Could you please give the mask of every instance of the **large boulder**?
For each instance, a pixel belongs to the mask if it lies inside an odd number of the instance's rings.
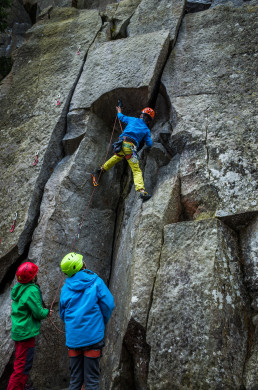
[[[237,236],[221,222],[215,219],[197,222],[183,222],[166,226],[164,230],[164,241],[154,288],[148,321],[147,336],[147,342],[150,347],[150,358],[148,384],[150,390],[167,389],[195,389],[199,388],[212,390],[219,389],[238,389],[242,384],[242,375],[247,350],[248,330],[246,319],[249,315],[247,303],[248,297],[241,276],[241,266],[238,254],[238,243]]]

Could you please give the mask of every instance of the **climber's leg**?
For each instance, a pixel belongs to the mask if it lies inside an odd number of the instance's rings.
[[[30,369],[31,369],[33,361],[35,345],[35,337],[24,340],[15,342],[15,347],[16,351],[15,352],[14,371],[11,376],[9,382],[7,389],[10,390],[23,390],[27,381]]]
[[[145,189],[144,184],[142,173],[142,172],[139,165],[139,161],[137,161],[137,163],[132,162],[131,159],[128,159],[127,161],[131,169],[133,174],[133,178],[136,191],[144,190]]]
[[[124,157],[124,156],[123,152],[120,152],[120,153],[116,155],[115,153],[108,161],[104,162],[106,163],[102,166],[102,168],[104,171],[108,171],[110,169],[116,164],[121,161]]]

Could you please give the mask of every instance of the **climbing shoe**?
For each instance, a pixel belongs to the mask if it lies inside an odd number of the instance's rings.
[[[99,168],[97,169],[91,174],[93,182],[93,186],[95,187],[99,185],[100,176],[105,172],[103,169]]]
[[[150,199],[151,197],[151,195],[146,192],[141,192],[140,195],[140,197],[143,201],[144,202]]]

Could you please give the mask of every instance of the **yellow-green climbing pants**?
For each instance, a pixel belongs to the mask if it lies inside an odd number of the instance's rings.
[[[127,142],[123,142],[121,152],[112,156],[103,166],[102,168],[106,171],[113,167],[116,163],[120,162],[125,156],[133,154],[132,153],[131,144]],[[142,189],[145,190],[142,174],[142,172],[139,166],[139,161],[136,162],[138,163],[134,163],[130,160],[132,159],[127,159],[127,161],[132,171],[136,191],[138,191]]]

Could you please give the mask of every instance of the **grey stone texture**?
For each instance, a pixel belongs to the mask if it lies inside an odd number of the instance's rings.
[[[103,358],[103,366],[105,370],[102,381],[103,388],[110,388],[118,386],[114,388],[131,388],[127,381],[135,383],[138,388],[146,388],[149,358],[148,347],[146,343],[146,329],[156,275],[159,265],[160,254],[163,242],[163,228],[165,224],[179,221],[181,208],[178,176],[178,161],[172,161],[168,165],[159,169],[159,178],[153,197],[143,205],[137,196],[136,200],[134,189],[132,189],[126,203],[117,239],[118,244],[114,256],[115,261],[110,283],[110,287],[115,297],[116,303],[121,308],[115,311],[108,326],[106,352]],[[126,349],[130,350],[130,356],[133,361],[132,372],[128,372],[127,366],[129,357],[123,357]],[[147,164],[154,160],[154,156],[148,155]],[[131,375],[130,381],[127,375]]]
[[[10,339],[11,325],[11,304],[10,291],[8,288],[5,292],[0,295],[1,316],[0,317],[0,327],[1,331],[0,336],[1,349],[0,358],[0,378],[3,373],[6,366],[10,359],[14,349],[14,341]],[[12,285],[12,286],[16,283],[13,283]]]
[[[245,283],[248,289],[251,301],[251,307],[253,308],[252,317],[252,333],[253,342],[250,348],[244,374],[246,388],[252,388],[253,384],[258,384],[258,372],[257,368],[258,354],[258,304],[257,306],[258,298],[258,220],[257,217],[251,221],[249,225],[240,235],[241,244],[244,267]]]
[[[127,31],[129,36],[134,36],[164,29],[168,29],[170,32],[170,40],[173,42],[177,34],[179,26],[181,22],[182,17],[185,5],[185,0],[142,0],[139,5],[131,19]]]
[[[167,225],[164,230],[164,242],[161,255],[159,268],[156,279],[147,330],[147,341],[151,349],[148,382],[150,389],[171,389],[171,383],[174,389],[215,389],[220,388],[235,389],[240,387],[242,382],[242,370],[246,356],[248,331],[245,319],[248,311],[247,306],[247,296],[241,276],[240,261],[238,257],[237,239],[227,227],[217,220],[207,220],[196,222],[183,222],[179,224]]]
[[[108,22],[111,35],[113,39],[123,38],[127,38],[127,27],[134,13],[138,6],[141,2],[141,0],[124,0],[117,3],[113,3],[106,7],[107,8],[103,11],[101,13],[102,18]]]
[[[257,140],[257,93],[257,79],[253,79],[255,71],[255,54],[253,50],[256,38],[253,27],[255,7],[246,5],[240,9],[227,6],[219,7],[200,13],[188,15],[184,18],[176,46],[171,55],[161,78],[171,102],[171,118],[174,130],[171,139],[171,148],[173,153],[181,153],[181,171],[182,199],[187,217],[191,219],[201,218],[203,215],[222,216],[257,210],[257,190],[256,186],[257,176],[256,144]]]
[[[69,387],[69,364],[64,338],[64,326],[58,316],[59,291],[64,281],[60,268],[62,257],[72,250],[82,253],[87,266],[104,279],[114,296],[116,307],[107,328],[101,375],[101,390],[244,390],[253,390],[258,386],[257,369],[258,348],[257,225],[257,140],[256,129],[257,81],[255,72],[257,7],[253,2],[237,7],[229,4],[217,6],[200,13],[184,15],[184,2],[142,0],[102,1],[89,0],[73,2],[38,2],[38,7],[45,7],[37,22],[26,34],[26,40],[16,54],[12,71],[0,84],[1,127],[0,144],[1,199],[0,244],[0,388],[7,386],[14,345],[10,337],[10,290],[15,282],[15,269],[26,258],[39,264],[39,280],[45,306],[54,308],[54,317],[43,321],[31,376],[37,390],[59,390]],[[118,98],[123,101],[123,113],[136,117],[144,106],[154,107],[156,115],[151,127],[153,146],[150,151],[142,147],[139,154],[146,189],[153,197],[144,204],[135,191],[130,170],[125,160],[102,175],[99,187],[93,187],[91,173],[112,155],[109,137],[117,138],[122,130],[118,122],[114,125]],[[14,232],[9,233],[16,211],[18,215]],[[38,150],[38,165],[32,166]]]
[[[101,44],[95,48],[93,46],[90,51],[85,64],[83,72],[79,81],[71,102],[70,111],[75,110],[92,107],[94,112],[99,115],[105,120],[112,123],[114,120],[114,115],[113,111],[119,97],[123,100],[126,100],[126,106],[128,111],[135,112],[137,107],[146,105],[152,95],[161,71],[167,57],[169,41],[169,31],[162,31],[125,39],[122,39]],[[137,101],[134,99],[137,95]]]
[[[51,19],[35,25],[28,34],[27,40],[20,50],[10,75],[2,82],[0,96],[2,113],[1,118],[1,186],[2,190],[1,203],[2,216],[0,224],[1,230],[1,257],[12,252],[14,247],[18,246],[18,255],[22,254],[31,237],[32,232],[37,222],[39,204],[40,204],[44,186],[54,167],[62,157],[62,139],[65,133],[65,113],[70,100],[75,83],[83,63],[83,58],[101,26],[100,19],[97,11],[78,11],[71,7],[70,9],[53,10]],[[14,232],[10,234],[10,230],[16,211],[18,215]],[[33,166],[34,159],[38,151],[38,164]],[[81,55],[76,55],[79,42],[81,46]],[[60,105],[55,105],[60,93]],[[1,275],[4,275],[4,269],[1,269]]]

